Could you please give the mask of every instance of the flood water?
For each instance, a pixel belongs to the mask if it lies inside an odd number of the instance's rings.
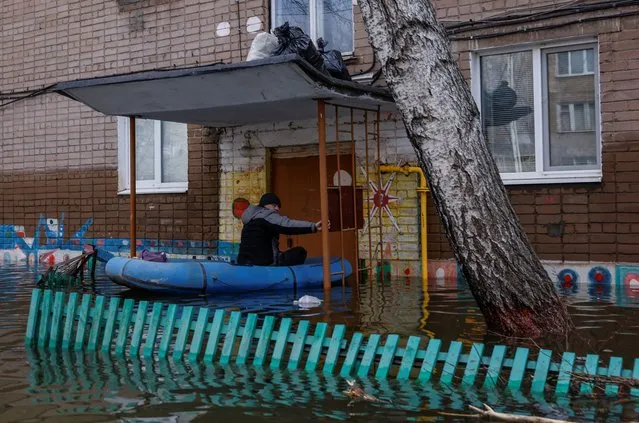
[[[352,404],[344,394],[347,382],[338,376],[325,376],[320,372],[259,370],[248,366],[219,366],[168,360],[142,360],[116,357],[98,353],[81,353],[28,349],[23,346],[31,291],[36,285],[38,271],[23,264],[0,264],[0,422],[96,422],[107,421],[132,422],[267,421],[465,421],[464,417],[449,415],[468,413],[468,404],[490,403],[498,411],[529,414],[573,421],[639,421],[639,401],[627,396],[607,398],[578,396],[555,397],[552,393],[534,397],[522,394],[507,394],[502,390],[463,389],[434,382],[430,383],[362,380],[364,390],[386,401],[377,403],[359,402]],[[96,283],[73,288],[80,292],[210,307],[322,321],[346,324],[350,330],[407,336],[416,335],[441,338],[445,349],[449,341],[496,343],[524,343],[528,340],[505,340],[487,332],[482,316],[466,286],[455,280],[432,280],[424,287],[419,280],[401,279],[383,283],[363,282],[355,287],[335,287],[321,306],[305,310],[293,304],[295,298],[308,293],[323,299],[323,292],[271,292],[229,297],[153,297],[118,287],[100,274]],[[630,368],[639,354],[636,343],[639,332],[639,298],[623,292],[592,292],[585,286],[566,297],[576,330],[566,347],[577,354],[598,353],[603,357],[619,356],[624,358],[624,368]]]

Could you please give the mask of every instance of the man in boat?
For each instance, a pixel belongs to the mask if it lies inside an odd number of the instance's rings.
[[[280,199],[274,193],[267,193],[262,196],[258,206],[252,205],[247,208],[242,215],[243,229],[242,228],[240,247],[237,261],[238,265],[248,265],[267,266],[271,265],[282,266],[291,266],[303,264],[307,256],[307,251],[302,247],[295,247],[283,252],[279,250],[279,234],[292,235],[310,234],[322,230],[321,222],[312,223],[308,221],[294,220],[280,214],[279,212],[281,205]]]

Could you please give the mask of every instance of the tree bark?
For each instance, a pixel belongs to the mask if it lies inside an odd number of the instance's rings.
[[[572,326],[566,307],[533,249],[513,209],[483,134],[479,110],[451,52],[445,29],[437,20],[434,8],[429,0],[359,0],[371,44],[381,63],[384,75],[404,122],[410,140],[415,150],[419,164],[425,173],[436,206],[457,260],[489,327],[497,332],[511,336],[538,337],[543,334],[567,335]]]

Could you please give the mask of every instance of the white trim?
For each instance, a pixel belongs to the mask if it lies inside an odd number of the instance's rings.
[[[542,184],[586,183],[600,183],[602,180],[602,172],[598,170],[586,171],[588,170],[581,170],[579,171],[559,171],[535,173],[502,173],[501,175],[504,185],[519,185]]]
[[[533,98],[534,116],[533,120],[535,149],[535,169],[537,174],[540,175],[544,173],[544,152],[545,148],[544,139],[545,135],[544,122],[544,104],[546,103],[545,92],[543,85],[544,78],[543,75],[543,66],[541,49],[532,49],[533,85]]]
[[[176,193],[183,193],[188,191],[188,181],[184,182],[172,182],[162,183],[161,161],[162,157],[161,128],[162,121],[155,120],[154,123],[154,180],[142,180],[136,181],[136,194],[153,194]],[[129,174],[129,144],[129,117],[118,116],[117,125],[118,147],[118,195],[130,195]],[[188,166],[188,162],[184,165]]]

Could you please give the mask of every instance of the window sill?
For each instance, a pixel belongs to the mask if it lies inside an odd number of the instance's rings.
[[[600,183],[602,180],[602,172],[598,170],[593,171],[577,171],[563,172],[559,171],[551,172],[533,173],[517,174],[511,173],[501,174],[502,180],[505,186],[516,185],[567,184],[572,183]]]
[[[185,193],[188,191],[188,187],[184,186],[185,187],[140,187],[136,188],[136,194],[160,194],[181,193]],[[130,189],[126,189],[124,190],[118,191],[118,195],[130,195]]]

